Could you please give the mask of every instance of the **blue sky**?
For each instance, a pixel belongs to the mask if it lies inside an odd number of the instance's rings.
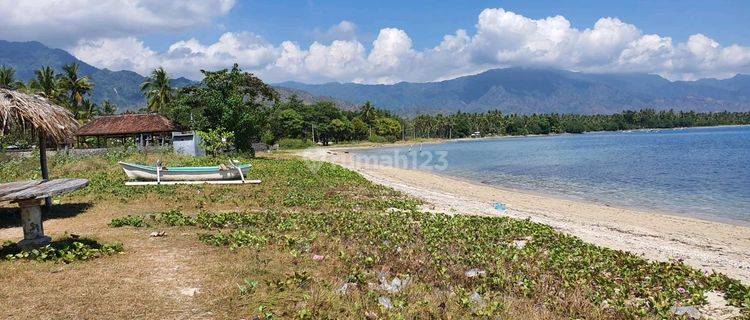
[[[344,20],[351,21],[357,25],[362,42],[369,44],[383,27],[394,27],[406,30],[412,38],[416,48],[423,49],[437,45],[443,36],[459,29],[472,29],[476,23],[476,17],[483,9],[500,7],[534,19],[557,15],[565,16],[574,27],[583,29],[592,25],[601,17],[615,17],[637,26],[646,33],[654,33],[669,36],[679,41],[684,41],[692,34],[703,33],[723,44],[733,44],[750,45],[750,1],[659,1],[555,1],[551,0],[521,1],[392,1],[316,1],[312,0],[264,1],[247,0],[238,2],[228,15],[209,28],[198,28],[179,34],[165,33],[149,37],[147,43],[155,48],[164,49],[170,44],[186,37],[196,37],[204,41],[210,41],[227,31],[252,31],[275,43],[290,39],[305,44],[316,40],[314,29],[323,30]]]
[[[235,63],[269,81],[392,83],[400,81],[420,82],[441,80],[484,71],[492,68],[519,67],[552,68],[595,73],[645,73],[658,74],[670,80],[693,80],[703,78],[728,78],[740,73],[750,73],[750,1],[412,1],[349,1],[167,0],[79,0],[75,2],[44,0],[0,0],[0,39],[15,41],[39,41],[53,47],[65,49],[87,63],[112,70],[132,70],[145,75],[157,67],[163,67],[173,75],[199,79],[201,69],[227,68]],[[30,12],[39,19],[29,19]]]

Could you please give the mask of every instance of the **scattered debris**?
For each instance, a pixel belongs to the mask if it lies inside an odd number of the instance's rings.
[[[496,203],[494,203],[493,206],[497,211],[501,211],[502,212],[506,211],[507,208],[505,204],[498,202]]]
[[[529,236],[522,239],[514,240],[512,245],[518,249],[521,249],[525,247],[527,244],[529,242],[533,240],[533,237]]]
[[[198,288],[184,288],[180,289],[180,294],[191,297],[198,293],[200,293],[200,289]]]
[[[406,278],[402,281],[399,277],[395,277],[389,282],[381,272],[381,276],[379,278],[380,284],[369,283],[368,287],[373,290],[381,290],[385,291],[389,293],[397,293],[404,289],[404,288],[410,284],[410,278]]]
[[[321,255],[317,255],[317,254],[312,256],[312,259],[316,261],[321,261],[325,259],[325,256]]]
[[[475,269],[471,269],[465,272],[465,276],[469,278],[473,278],[486,275],[486,271],[482,269],[474,268]]]
[[[345,283],[338,289],[336,291],[339,295],[343,295],[347,294],[348,290],[351,288],[356,288],[358,284],[354,283]]]
[[[166,235],[166,232],[164,231],[156,231],[151,233],[150,232],[150,237],[162,237]]]
[[[372,311],[368,311],[366,312],[365,313],[365,318],[369,320],[374,320],[378,318],[378,316],[376,312]]]
[[[386,309],[390,309],[394,307],[393,306],[390,298],[382,296],[378,298],[378,303]]]
[[[474,304],[479,308],[483,308],[486,307],[486,304],[484,300],[481,295],[477,292],[475,292],[469,297]]]
[[[701,319],[701,314],[699,310],[693,306],[683,306],[679,307],[675,306],[670,309],[671,310],[669,311],[678,316],[684,316],[686,315],[692,319]]]

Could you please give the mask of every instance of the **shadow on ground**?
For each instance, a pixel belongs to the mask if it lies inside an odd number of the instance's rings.
[[[65,204],[53,205],[51,211],[43,213],[43,220],[60,219],[74,217],[84,212],[92,205],[88,203],[67,203]],[[20,209],[16,207],[5,206],[5,207],[0,208],[0,228],[10,228],[21,227]]]

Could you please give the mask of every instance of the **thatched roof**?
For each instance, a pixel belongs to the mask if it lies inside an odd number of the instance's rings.
[[[80,128],[75,134],[79,136],[124,136],[145,133],[163,133],[175,131],[177,127],[167,118],[158,114],[123,114],[114,116],[103,116],[94,119]]]
[[[60,143],[64,142],[73,137],[78,126],[77,122],[71,113],[66,109],[51,102],[44,98],[37,95],[29,95],[16,91],[4,89],[0,89],[0,135],[12,127],[30,128],[45,134],[48,138]]]

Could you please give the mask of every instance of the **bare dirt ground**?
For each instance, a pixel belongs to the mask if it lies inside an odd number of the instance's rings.
[[[196,245],[195,237],[179,236],[179,229],[169,229],[164,237],[150,237],[151,228],[110,228],[106,225],[112,218],[131,213],[136,214],[148,209],[132,206],[98,204],[75,216],[46,220],[44,225],[46,233],[57,239],[67,234],[89,235],[96,234],[99,240],[106,243],[119,242],[126,244],[124,253],[111,257],[73,264],[48,263],[27,263],[3,264],[0,273],[0,300],[3,306],[0,310],[0,319],[81,319],[82,314],[91,319],[109,318],[114,315],[135,318],[164,319],[198,319],[213,318],[201,299],[202,294],[212,289],[203,279],[215,266],[208,262],[218,249],[208,246]],[[6,226],[0,229],[0,241],[22,239],[21,227]],[[55,290],[51,296],[49,290]]]

